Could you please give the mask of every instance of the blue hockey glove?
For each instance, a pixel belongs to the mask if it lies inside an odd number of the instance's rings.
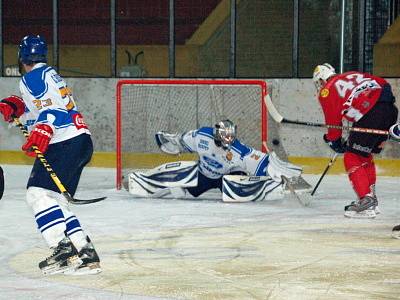
[[[331,149],[337,153],[344,153],[346,149],[346,145],[344,141],[343,141],[341,137],[333,141],[329,141],[326,136],[325,134],[323,137],[323,138],[325,142],[329,145]]]

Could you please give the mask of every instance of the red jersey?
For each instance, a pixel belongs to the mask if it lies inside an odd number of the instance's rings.
[[[384,79],[370,74],[351,71],[342,74],[336,75],[327,82],[321,89],[318,98],[325,116],[325,123],[328,125],[342,125],[342,119],[345,118],[352,122],[358,121],[376,104],[381,94],[383,86],[388,83]],[[342,134],[342,130],[338,129],[328,129],[327,139],[332,141],[338,139]]]

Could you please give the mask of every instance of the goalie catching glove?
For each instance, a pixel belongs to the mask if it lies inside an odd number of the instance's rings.
[[[29,157],[30,156],[35,157],[36,155],[33,149],[32,150],[32,146],[36,146],[43,154],[47,151],[49,143],[53,135],[53,131],[52,127],[46,124],[37,124],[33,130],[32,131],[26,142],[22,147],[22,151],[23,149]]]
[[[159,146],[162,151],[168,154],[176,154],[174,155],[181,153],[184,149],[181,144],[181,139],[183,134],[172,134],[162,131],[155,133],[155,138],[158,146]]]

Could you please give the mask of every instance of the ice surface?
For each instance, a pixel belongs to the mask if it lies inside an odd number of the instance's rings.
[[[216,192],[207,193],[207,200],[134,199],[125,191],[115,191],[114,186],[115,171],[111,169],[89,168],[83,174],[77,198],[88,198],[106,195],[108,199],[100,203],[72,208],[91,237],[102,260],[103,273],[95,276],[79,277],[60,275],[44,278],[37,266],[38,262],[50,254],[36,227],[32,213],[25,202],[25,186],[31,167],[5,165],[6,189],[0,204],[0,299],[264,299],[400,299],[400,241],[390,238],[391,228],[400,222],[399,177],[378,177],[377,189],[382,213],[374,220],[356,220],[343,218],[343,207],[356,198],[345,175],[327,176],[321,184],[310,207],[303,207],[291,198],[244,204],[228,204],[213,200],[219,196]],[[306,180],[314,185],[319,176],[306,176]]]

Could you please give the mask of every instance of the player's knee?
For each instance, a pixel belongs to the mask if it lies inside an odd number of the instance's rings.
[[[55,195],[52,195],[53,192],[43,188],[37,187],[29,187],[27,190],[26,196],[26,200],[29,206],[33,208],[35,210],[40,207],[49,207],[58,204]]]

